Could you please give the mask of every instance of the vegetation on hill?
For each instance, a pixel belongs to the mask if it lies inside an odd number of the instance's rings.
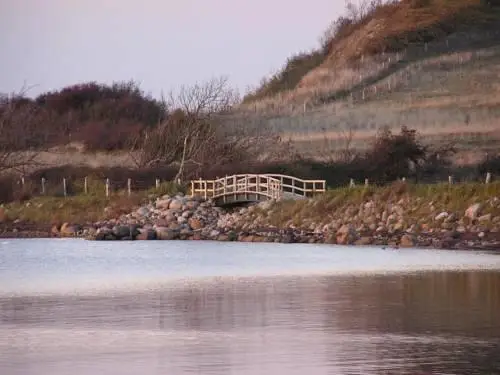
[[[498,0],[388,0],[361,0],[357,3],[348,0],[346,14],[333,21],[321,38],[321,47],[309,53],[301,53],[288,59],[283,68],[269,79],[262,81],[260,87],[245,96],[243,102],[247,103],[297,88],[307,73],[319,67],[328,69],[329,61],[351,63],[363,56],[375,55],[384,52],[395,52],[400,51],[412,45],[434,41],[458,31],[481,29],[488,29],[494,21],[498,21],[498,9],[492,9],[500,6]]]
[[[6,95],[1,97],[0,106],[0,117],[2,121],[2,142],[11,143],[13,138],[25,138],[19,136],[36,129],[37,135],[44,135],[27,140],[27,144],[12,145],[16,148],[25,149],[39,144],[32,144],[36,139],[43,140],[44,145],[53,145],[66,144],[72,142],[81,142],[90,150],[111,150],[125,147],[127,141],[131,135],[136,134],[147,127],[151,127],[162,121],[166,113],[164,103],[154,99],[142,91],[135,82],[118,83],[107,85],[90,82],[66,87],[60,90],[41,94],[33,99],[27,97],[23,93],[10,96]],[[11,128],[14,133],[7,136],[4,132],[4,128]]]
[[[248,128],[232,126],[225,115],[239,99],[234,90],[228,87],[226,78],[215,78],[205,83],[181,88],[179,92],[157,100],[141,91],[135,83],[118,83],[110,86],[91,83],[67,87],[59,91],[43,94],[33,99],[21,95],[3,96],[0,101],[0,172],[15,171],[26,174],[26,170],[37,168],[37,154],[54,146],[73,144],[83,144],[86,151],[124,151],[128,153],[133,164],[126,167],[153,168],[178,165],[177,178],[184,177],[184,171],[188,169],[193,173],[216,167],[220,168],[229,163],[238,163],[261,155],[263,150],[276,150],[269,143],[277,144],[278,140],[260,129],[257,133]]]

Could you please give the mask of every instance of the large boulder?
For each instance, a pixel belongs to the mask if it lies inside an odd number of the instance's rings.
[[[185,205],[188,210],[194,210],[199,206],[199,202],[195,200],[190,200],[186,202]]]
[[[157,227],[156,230],[156,238],[159,240],[173,240],[177,238],[179,232],[175,230],[169,228],[163,227]]]
[[[62,237],[73,237],[77,235],[80,229],[81,228],[77,225],[73,225],[68,223],[63,223],[61,227],[59,232]]]
[[[113,233],[112,229],[110,229],[106,227],[103,227],[98,229],[95,235],[95,240],[116,240],[116,238]]]
[[[150,211],[147,207],[141,207],[136,210],[136,214],[141,217],[144,217],[149,215]]]
[[[175,198],[171,200],[169,207],[170,210],[181,210],[182,208],[184,203],[182,199],[176,198]]]
[[[157,238],[157,234],[155,230],[151,229],[142,229],[138,235],[136,236],[136,240],[156,240]]]
[[[417,243],[417,240],[415,236],[410,234],[405,234],[401,237],[399,245],[402,247],[407,247],[407,248],[411,247],[415,247]]]
[[[337,244],[344,245],[353,245],[358,238],[358,235],[355,229],[352,225],[343,225],[336,233],[336,240]]]
[[[196,230],[202,229],[204,226],[203,222],[199,219],[191,217],[188,221],[188,223],[191,229]]]
[[[117,225],[113,227],[112,232],[116,238],[120,239],[123,238],[127,237],[131,237],[133,236],[131,232],[131,227],[123,225]]]
[[[466,217],[472,220],[476,219],[478,216],[482,207],[483,206],[479,203],[476,203],[467,208],[467,209],[465,212],[465,217]]]
[[[170,203],[171,205],[172,199],[170,198],[161,198],[157,200],[155,205],[157,209],[160,209],[165,210],[169,209]]]

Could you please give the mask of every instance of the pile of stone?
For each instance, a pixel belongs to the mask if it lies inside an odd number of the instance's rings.
[[[79,236],[94,240],[204,240],[291,243],[322,243],[348,245],[372,245],[398,247],[471,248],[493,248],[500,247],[500,218],[487,214],[480,214],[484,205],[478,204],[472,205],[463,213],[436,211],[430,201],[430,216],[424,220],[416,220],[413,213],[415,202],[398,201],[394,203],[367,201],[358,206],[349,205],[326,217],[300,217],[300,226],[295,226],[293,220],[281,223],[279,228],[270,224],[272,216],[279,213],[281,206],[272,201],[263,202],[245,207],[227,211],[215,206],[212,201],[179,194],[173,197],[166,195],[125,215],[113,219],[84,226],[64,224],[59,228],[53,228],[53,234],[59,236]],[[315,200],[305,203],[312,206],[314,212]]]
[[[84,229],[81,234],[88,239],[103,240],[153,240],[198,239],[215,237],[220,233],[216,230],[219,217],[223,212],[210,201],[203,201],[199,199],[179,194],[173,197],[166,195],[146,205],[140,207],[135,211],[115,219],[95,223],[92,227]]]

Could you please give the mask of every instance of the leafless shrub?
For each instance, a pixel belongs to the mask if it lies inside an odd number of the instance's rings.
[[[243,120],[231,116],[231,108],[240,100],[235,91],[229,88],[226,78],[215,78],[203,84],[198,84],[191,87],[183,86],[177,95],[172,93],[164,100],[168,113],[163,122],[135,139],[130,150],[138,167],[150,167],[156,165],[170,165],[175,163],[179,165],[176,180],[185,177],[186,165],[194,175],[205,169],[216,167],[229,163],[238,164],[264,151],[269,142],[278,141],[277,137],[270,137],[257,127],[246,124],[242,126]]]
[[[45,121],[50,121],[50,114],[37,106],[31,101],[25,98],[23,94],[3,95],[0,96],[0,173],[13,172],[26,173],[27,170],[37,165],[37,156],[45,147],[50,135],[42,125]]]

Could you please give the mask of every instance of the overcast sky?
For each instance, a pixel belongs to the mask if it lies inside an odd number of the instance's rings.
[[[134,80],[140,83],[141,88],[155,96],[185,84],[205,81],[215,76],[227,75],[231,83],[243,93],[248,85],[257,85],[262,77],[280,68],[290,54],[317,47],[320,34],[345,7],[342,0],[98,0],[0,0],[0,92],[18,91],[25,83],[29,86],[36,85],[29,92],[30,96],[46,91],[81,82],[94,81],[109,83],[115,81]]]

